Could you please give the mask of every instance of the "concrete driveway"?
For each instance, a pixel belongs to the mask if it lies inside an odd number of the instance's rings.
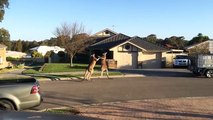
[[[213,96],[213,79],[209,79],[201,77],[194,77],[191,73],[187,71],[185,72],[181,70],[165,71],[167,70],[157,71],[150,73],[150,70],[140,71],[142,72],[151,75],[146,77],[128,78],[118,78],[108,79],[104,78],[100,79],[94,79],[91,82],[78,80],[63,81],[41,82],[41,87],[44,98],[44,101],[41,106],[33,109],[38,110],[49,108],[67,106],[71,107],[75,105],[92,104],[124,101],[135,100],[152,99],[169,98],[192,97]]]

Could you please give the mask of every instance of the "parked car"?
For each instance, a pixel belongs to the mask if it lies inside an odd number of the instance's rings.
[[[0,80],[0,111],[3,110],[17,110],[17,111],[34,107],[40,105],[40,104],[42,101],[42,97],[40,91],[40,87],[39,83],[36,79],[32,78],[28,78],[26,79],[7,80]]]
[[[178,55],[174,58],[173,63],[173,67],[187,67],[188,66],[190,61],[189,62],[189,58],[188,55]]]

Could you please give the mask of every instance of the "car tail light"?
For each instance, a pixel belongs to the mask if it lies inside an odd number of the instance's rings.
[[[31,94],[34,94],[39,93],[39,86],[35,86],[37,85],[33,86],[31,90]]]

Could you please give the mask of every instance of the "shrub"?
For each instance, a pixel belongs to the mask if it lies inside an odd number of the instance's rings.
[[[6,60],[9,61],[19,61],[19,58],[10,57],[6,57]]]

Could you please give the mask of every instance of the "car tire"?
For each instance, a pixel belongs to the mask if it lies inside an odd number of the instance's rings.
[[[209,78],[213,77],[213,70],[208,70],[205,72],[205,76],[208,78]]]
[[[15,108],[13,104],[11,104],[13,103],[8,100],[0,100],[0,111],[11,111],[15,110]]]

